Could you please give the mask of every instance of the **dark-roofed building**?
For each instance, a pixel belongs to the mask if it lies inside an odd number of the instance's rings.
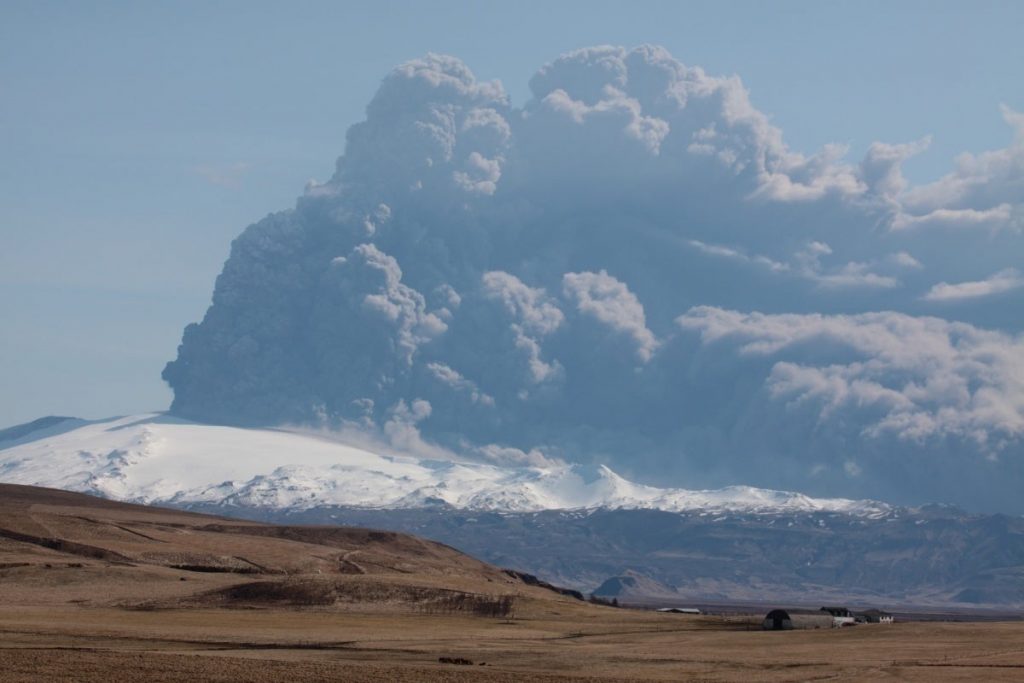
[[[834,626],[839,627],[855,624],[856,620],[855,616],[847,607],[833,606],[824,606],[819,610],[832,616]]]
[[[797,609],[773,609],[766,616],[762,623],[763,629],[768,630],[820,629],[834,628],[834,619],[831,614],[819,610]]]

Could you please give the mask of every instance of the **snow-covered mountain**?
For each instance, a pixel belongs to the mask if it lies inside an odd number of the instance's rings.
[[[890,513],[890,506],[876,501],[810,498],[802,494],[737,486],[716,490],[694,490],[659,488],[630,482],[604,466],[564,465],[511,467],[471,461],[429,459],[373,452],[342,443],[328,436],[273,429],[252,429],[191,423],[166,414],[154,413],[105,420],[45,419],[0,432],[0,482],[45,486],[99,494],[116,500],[180,505],[221,504],[277,510],[299,510],[325,506],[379,509],[409,509],[448,506],[456,509],[519,512],[550,510],[637,509],[750,513],[835,512],[875,518]]]
[[[737,486],[711,491],[658,488],[628,481],[606,467],[562,464],[514,466],[450,457],[419,458],[397,453],[352,434],[317,434],[276,429],[248,429],[194,423],[155,413],[95,421],[52,417],[0,431],[0,483],[32,484],[93,493],[124,501],[157,503],[282,523],[351,525],[408,532],[446,543],[490,562],[528,572],[555,583],[589,591],[627,570],[644,576],[648,597],[662,599],[667,592],[649,588],[660,583],[688,599],[729,600],[855,601],[867,604],[1024,605],[1024,520],[1000,515],[975,515],[948,506],[896,507],[872,501],[815,499],[799,494]]]

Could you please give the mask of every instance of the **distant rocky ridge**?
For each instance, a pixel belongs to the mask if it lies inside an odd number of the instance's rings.
[[[886,607],[984,607],[1024,610],[1024,518],[996,515],[974,515],[945,505],[898,510],[879,520],[831,512],[764,514],[727,514],[638,510],[546,511],[530,513],[475,512],[451,509],[373,510],[326,507],[292,511],[244,508],[189,506],[259,519],[308,523],[348,524],[405,531],[444,542],[489,562],[535,574],[550,582],[600,594],[606,579],[626,575],[646,577],[627,589],[629,599],[645,598],[683,600],[691,602],[768,602],[865,604]]]

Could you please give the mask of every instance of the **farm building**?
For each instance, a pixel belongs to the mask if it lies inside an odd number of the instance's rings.
[[[856,614],[857,621],[868,623],[893,623],[894,619],[892,614],[876,609],[870,609]]]
[[[819,610],[797,609],[772,609],[766,616],[762,623],[763,630],[772,630],[815,629],[825,629],[834,627],[834,617],[827,612]]]
[[[699,608],[679,607],[663,607],[656,610],[657,612],[666,613],[673,613],[697,615],[703,614]]]
[[[847,608],[834,606],[833,607],[825,606],[820,609],[821,612],[828,613],[833,619],[833,626],[840,627],[856,623],[855,615]]]

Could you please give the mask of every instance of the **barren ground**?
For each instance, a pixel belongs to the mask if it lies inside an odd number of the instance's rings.
[[[355,529],[270,526],[107,502],[73,494],[0,485],[0,680],[5,681],[341,681],[772,681],[851,680],[869,677],[911,681],[963,680],[1024,681],[1024,622],[868,624],[842,630],[762,632],[759,617],[691,616],[593,606],[523,581],[447,547],[410,536]],[[512,607],[496,616],[483,616],[500,604]]]
[[[282,680],[409,681],[632,680],[761,681],[852,680],[869,677],[914,681],[959,680],[1024,681],[1024,623],[913,623],[860,626],[842,630],[763,633],[720,618],[668,615],[582,606],[561,613],[536,614],[508,620],[444,615],[341,613],[308,609],[131,611],[122,609],[70,607],[0,607],[0,667],[5,681],[198,681],[277,681]],[[468,659],[473,665],[439,663],[441,657]]]

